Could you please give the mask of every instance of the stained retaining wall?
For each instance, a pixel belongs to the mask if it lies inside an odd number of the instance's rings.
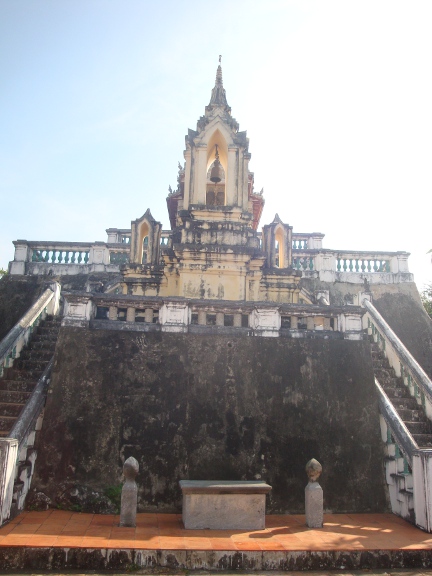
[[[322,482],[326,510],[337,512],[380,512],[388,510],[384,488],[382,443],[380,439],[378,410],[368,341],[301,340],[213,335],[120,332],[63,327],[60,333],[43,427],[38,440],[39,450],[32,492],[50,497],[51,505],[100,512],[106,488],[119,486],[123,460],[132,455],[139,460],[139,510],[179,511],[181,504],[179,479],[264,479],[274,487],[266,505],[269,513],[304,511],[305,463],[314,456],[323,464]]]

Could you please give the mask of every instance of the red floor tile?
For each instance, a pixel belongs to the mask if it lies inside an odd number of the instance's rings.
[[[100,548],[117,548],[215,550],[256,550],[372,550],[383,549],[432,550],[432,536],[419,530],[396,516],[389,514],[366,515],[326,514],[323,529],[308,529],[303,515],[282,515],[266,516],[266,529],[257,531],[227,530],[184,530],[180,514],[137,514],[137,528],[120,528],[118,515],[99,515],[75,513],[57,510],[43,512],[25,512],[0,529],[0,546],[45,546]]]

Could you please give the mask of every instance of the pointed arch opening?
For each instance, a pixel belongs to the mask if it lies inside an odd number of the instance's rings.
[[[228,160],[228,147],[225,139],[220,130],[216,129],[209,140],[207,147],[207,166],[206,189],[206,205],[211,206],[222,206],[226,205],[226,187]],[[216,165],[218,165],[218,173],[220,180],[216,182],[211,180],[212,172]]]
[[[139,236],[139,244],[138,244],[140,252],[139,258],[139,262],[143,264],[147,264],[150,260],[149,255],[149,233],[150,231],[147,222],[143,222],[140,227]]]
[[[221,163],[219,166],[218,171],[220,178],[221,178],[219,182],[213,182],[211,179],[213,169],[215,168],[216,160],[210,164],[207,172],[206,191],[206,206],[224,206],[226,203],[226,181],[225,172]]]
[[[275,231],[275,266],[278,268],[283,268],[285,260],[284,247],[284,232],[282,228],[278,226]]]

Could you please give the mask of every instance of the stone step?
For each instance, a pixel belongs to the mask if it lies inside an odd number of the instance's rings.
[[[32,392],[37,383],[37,379],[29,380],[18,380],[0,379],[0,390],[7,392],[28,392],[28,393]]]
[[[36,370],[20,370],[15,367],[10,368],[6,368],[4,374],[4,378],[7,380],[37,381],[38,381],[43,372],[44,371],[40,369]]]
[[[421,411],[421,410],[399,409],[395,408],[401,418],[404,422],[407,421],[414,422],[423,421],[424,417]]]
[[[31,392],[26,392],[15,390],[0,390],[0,404],[25,404],[30,397]]]
[[[6,416],[7,417],[13,417],[17,418],[21,412],[24,406],[24,404],[20,403],[3,403],[1,404],[0,405],[0,417]]]
[[[47,322],[41,322],[37,328],[43,330],[52,330],[53,332],[57,332],[60,330],[61,326],[61,319],[59,322],[55,322],[51,321]]]
[[[396,410],[402,409],[417,410],[421,410],[421,408],[417,402],[415,398],[411,397],[407,398],[402,398],[396,397],[391,399],[392,403]]]
[[[27,349],[23,350],[19,357],[19,360],[44,360],[49,361],[53,355],[53,349],[47,348],[38,348],[34,349]],[[16,360],[13,364],[15,365]]]
[[[411,434],[431,434],[431,427],[429,422],[410,422],[406,421],[404,422]]]
[[[60,329],[49,326],[43,326],[39,325],[36,330],[32,336],[32,337],[43,336],[49,338],[57,338],[59,330]]]
[[[32,464],[27,462],[23,462],[25,463],[21,463],[18,467],[18,477],[21,481],[25,481],[26,479],[30,478],[31,474],[32,474],[33,468]]]
[[[384,369],[390,369],[390,366],[387,358],[382,356],[379,352],[372,351],[372,359],[374,367]]]
[[[397,383],[397,381],[396,377],[394,373],[392,375],[388,369],[378,368],[374,369],[375,376],[382,386],[384,387],[387,385],[393,385]]]
[[[16,417],[8,416],[0,416],[0,431],[4,431],[8,434],[10,431],[17,418]]]
[[[58,315],[54,316],[52,315],[47,315],[43,321],[44,323],[55,324],[61,325],[62,317]]]
[[[32,335],[31,340],[37,342],[41,341],[54,342],[56,339],[57,341],[58,333],[56,330],[49,330],[45,329],[40,332],[34,332]]]
[[[55,341],[47,339],[34,339],[36,340],[32,340],[29,346],[29,349],[33,351],[40,350],[49,350],[53,352],[55,349]]]
[[[20,481],[15,481],[13,489],[13,498],[12,498],[14,503],[17,503],[19,498],[21,497],[22,492],[24,488],[24,482]]]
[[[414,502],[413,498],[414,498],[413,492],[412,490],[404,489],[399,490],[401,497],[405,498],[408,505],[408,509],[410,510],[414,510]]]
[[[32,371],[38,370],[42,373],[49,361],[49,360],[39,358],[23,359],[19,358],[14,361],[14,367],[19,370]]]
[[[389,475],[394,479],[405,485],[407,478],[408,474],[397,472],[398,473],[393,473]],[[402,490],[403,489],[398,490],[401,492]]]
[[[402,387],[398,386],[389,386],[384,388],[385,391],[387,395],[391,400],[395,398],[399,399],[400,398],[412,398],[407,387],[406,386]]]
[[[0,390],[0,403],[16,403],[25,404],[29,398],[32,392],[28,391],[4,390]]]
[[[419,447],[430,448],[432,448],[432,435],[430,434],[413,434],[413,437]]]

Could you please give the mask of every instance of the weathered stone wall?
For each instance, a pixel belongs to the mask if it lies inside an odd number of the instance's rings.
[[[320,481],[324,490],[324,505],[327,510],[359,512],[386,510],[379,418],[368,342],[305,340],[157,333],[142,333],[62,328],[56,351],[54,371],[41,434],[33,491],[42,492],[51,498],[53,504],[73,502],[74,494],[94,492],[95,503],[85,501],[82,508],[97,509],[97,495],[120,482],[122,461],[131,455],[138,459],[141,468],[138,477],[140,510],[179,510],[181,504],[178,479],[264,479],[273,486],[267,509],[273,512],[304,512],[305,463],[314,456],[322,463],[324,471]]]

